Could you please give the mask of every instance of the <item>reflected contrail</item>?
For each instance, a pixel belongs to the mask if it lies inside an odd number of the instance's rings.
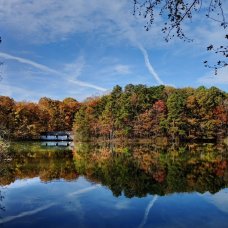
[[[68,194],[69,197],[74,195],[78,195],[83,193],[88,192],[90,191],[98,188],[102,186],[99,184],[86,188],[82,189]]]
[[[9,222],[18,218],[21,218],[26,216],[33,215],[37,213],[47,209],[53,206],[54,205],[56,204],[52,203],[45,206],[41,207],[40,207],[36,209],[29,211],[23,212],[20,214],[13,216],[5,217],[7,218],[0,219],[0,224],[2,224],[8,222]]]
[[[139,224],[139,228],[142,228],[146,223],[150,209],[151,209],[155,202],[158,198],[158,197],[156,194],[154,197],[150,202],[147,207],[145,211],[144,217],[140,225]]]
[[[57,203],[52,203],[47,205],[46,205],[30,211],[23,212],[17,215],[11,216],[1,219],[0,220],[0,224],[1,224],[13,221],[13,220],[27,216],[36,214],[37,213],[47,209],[55,205],[57,205]],[[73,192],[67,195],[69,197],[76,195],[82,194],[93,190],[98,188],[102,186],[99,184],[98,184],[87,188],[86,188]]]

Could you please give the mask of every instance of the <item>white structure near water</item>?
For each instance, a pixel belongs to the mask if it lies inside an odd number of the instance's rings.
[[[41,142],[41,146],[46,147],[65,147],[74,148],[74,142],[72,141],[48,141],[46,140]]]
[[[46,141],[73,141],[73,136],[72,132],[66,131],[57,131],[55,132],[45,132],[41,134],[40,139]]]

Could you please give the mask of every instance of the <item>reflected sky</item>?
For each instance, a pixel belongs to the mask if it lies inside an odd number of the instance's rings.
[[[69,182],[61,180],[44,183],[38,178],[17,181],[3,189],[5,209],[1,214],[0,224],[4,224],[5,227],[39,227],[43,225],[53,227],[105,227],[109,226],[114,227],[155,227],[191,227],[196,225],[200,227],[214,227],[215,225],[219,227],[226,227],[228,219],[227,200],[228,189],[224,189],[213,195],[209,193],[202,194],[196,193],[184,193],[165,195],[167,196],[148,195],[142,198],[134,197],[130,199],[123,196],[117,197],[113,196],[112,192],[106,187],[90,182],[83,177],[79,177],[75,182]]]

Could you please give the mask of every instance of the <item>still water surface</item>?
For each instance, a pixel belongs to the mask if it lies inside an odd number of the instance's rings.
[[[7,227],[227,227],[228,221],[228,155],[227,146],[210,144],[198,145],[194,144],[188,145],[163,147],[148,144],[122,145],[102,145],[78,144],[73,147],[56,146],[29,142],[31,143],[13,143],[10,149],[13,160],[4,166],[5,171],[0,178],[0,189],[2,197],[0,203],[0,226]]]

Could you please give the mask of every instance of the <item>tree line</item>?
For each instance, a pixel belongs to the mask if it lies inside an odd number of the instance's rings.
[[[85,141],[94,138],[102,137],[104,139],[127,138],[142,138],[165,137],[172,140],[181,139],[191,140],[202,139],[206,139],[215,140],[227,137],[228,121],[228,93],[222,91],[215,87],[212,87],[208,89],[202,86],[196,89],[190,88],[184,88],[178,89],[166,86],[160,86],[148,87],[144,85],[135,85],[129,84],[123,90],[119,85],[115,86],[110,94],[99,97],[91,98],[84,102],[75,116],[74,129],[76,139]]]
[[[160,86],[148,87],[144,85],[134,85],[130,84],[122,88],[118,85],[108,94],[98,97],[87,98],[84,102],[80,103],[76,100],[72,98],[67,98],[62,101],[54,100],[44,97],[40,99],[38,103],[26,102],[16,102],[11,98],[4,96],[0,96],[0,128],[8,132],[9,138],[18,139],[34,139],[39,138],[40,133],[48,131],[70,131],[73,129],[76,140],[88,141],[97,138],[107,139],[126,138],[146,138],[165,137],[172,140],[181,139],[193,140],[198,139],[224,139],[228,134],[228,93],[222,91],[215,87],[212,87],[208,89],[202,86],[196,89],[190,88],[184,88],[178,89],[167,86]]]
[[[0,128],[5,130],[10,138],[15,139],[36,139],[40,137],[40,133],[48,131],[58,131],[65,130],[69,131],[72,130],[73,122],[76,111],[81,107],[79,102],[72,98],[67,98],[62,101],[54,100],[44,97],[40,99],[38,103],[26,102],[17,102],[10,98],[6,96],[0,96]]]

